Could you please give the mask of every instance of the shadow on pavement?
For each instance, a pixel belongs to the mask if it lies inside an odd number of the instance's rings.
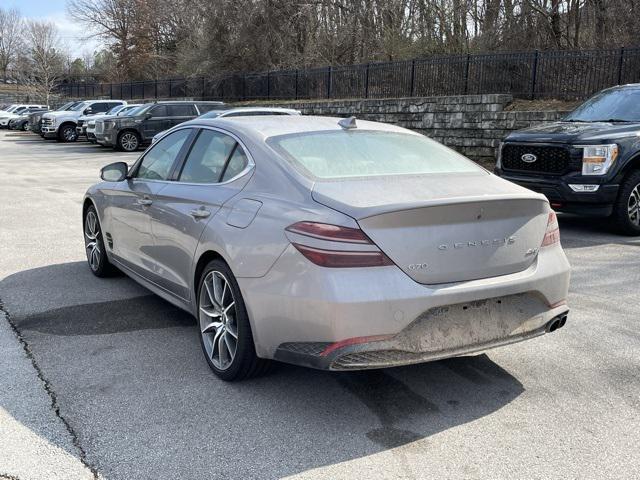
[[[626,245],[640,245],[640,238],[621,235],[616,229],[612,222],[607,218],[600,218],[588,217],[566,214],[558,214],[560,229],[562,246],[567,249],[613,244]]]
[[[140,289],[125,277],[103,280],[92,277],[83,261],[35,269],[11,275],[0,283],[0,295],[15,311],[8,310],[55,394],[62,414],[75,431],[89,461],[107,478],[270,478],[281,477],[374,454],[418,440],[493,413],[520,395],[525,389],[519,381],[485,355],[469,356],[402,368],[357,372],[324,372],[281,364],[268,376],[238,383],[226,383],[217,379],[209,369],[201,352],[195,322],[190,316],[153,295],[139,296]],[[30,423],[30,418],[17,419],[43,437],[47,432]],[[21,305],[20,291],[32,291],[27,300],[37,304],[27,307]],[[139,295],[126,297],[127,288]]]

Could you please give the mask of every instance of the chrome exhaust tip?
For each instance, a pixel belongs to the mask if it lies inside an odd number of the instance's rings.
[[[555,317],[548,322],[546,328],[546,332],[549,333],[561,328],[565,325],[567,318],[568,314],[566,312]]]

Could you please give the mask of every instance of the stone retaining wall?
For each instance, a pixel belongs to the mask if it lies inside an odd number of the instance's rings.
[[[561,111],[512,111],[507,108],[513,101],[512,95],[493,94],[491,95],[477,95],[391,99],[337,100],[329,101],[253,102],[251,106],[266,105],[293,108],[300,110],[307,115],[322,115],[342,117],[353,116],[362,119],[391,123],[420,132],[456,150],[491,169],[495,161],[496,149],[501,139],[510,131],[525,128],[539,123],[557,121],[567,112]]]

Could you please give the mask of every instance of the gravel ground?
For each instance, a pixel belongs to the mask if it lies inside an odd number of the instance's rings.
[[[121,159],[132,162],[137,156],[117,153],[83,143],[61,145],[27,133],[0,132],[0,299],[11,323],[0,317],[0,476],[25,479],[88,478],[120,479],[379,478],[546,478],[639,478],[640,474],[640,312],[636,294],[640,279],[640,241],[614,235],[600,221],[561,216],[562,241],[574,269],[569,303],[572,310],[566,327],[550,335],[482,354],[397,369],[335,374],[282,365],[266,377],[235,384],[223,383],[211,374],[200,351],[194,320],[123,276],[101,281],[91,275],[85,263],[80,219],[82,195],[104,164]]]

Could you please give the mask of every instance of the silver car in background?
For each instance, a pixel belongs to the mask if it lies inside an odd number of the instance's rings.
[[[545,197],[497,177],[457,153],[417,133],[387,124],[325,117],[267,116],[188,121],[170,130],[129,168],[122,161],[102,168],[102,182],[89,189],[84,200],[83,217],[86,252],[90,268],[96,276],[105,276],[116,267],[169,302],[192,313],[198,320],[198,333],[206,360],[216,374],[226,380],[246,378],[264,371],[272,359],[329,370],[352,370],[412,364],[475,352],[539,336],[565,325],[570,268],[560,244],[557,220]]]

